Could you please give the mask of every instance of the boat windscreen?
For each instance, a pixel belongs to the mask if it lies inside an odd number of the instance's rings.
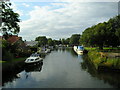
[[[30,61],[34,61],[34,59],[30,59]]]

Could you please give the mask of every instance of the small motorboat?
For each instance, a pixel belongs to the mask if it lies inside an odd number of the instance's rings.
[[[46,53],[50,53],[50,49],[46,49],[45,53],[46,51]]]
[[[74,46],[74,51],[78,54],[82,55],[84,51],[84,47],[82,46]]]
[[[33,54],[28,58],[25,60],[26,65],[27,64],[30,64],[39,62],[43,61],[43,58],[40,57],[39,54],[35,54],[37,53]]]

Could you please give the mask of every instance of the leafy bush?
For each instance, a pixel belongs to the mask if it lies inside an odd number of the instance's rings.
[[[4,50],[2,54],[2,60],[5,61],[9,61],[13,60],[13,54],[9,52],[11,51]]]

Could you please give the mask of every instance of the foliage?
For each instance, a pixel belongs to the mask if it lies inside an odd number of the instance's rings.
[[[54,40],[53,39],[54,45],[58,45],[62,43],[61,42],[60,40]]]
[[[69,44],[70,42],[70,38],[67,38],[66,40],[66,44]]]
[[[103,49],[103,46],[110,46],[115,47],[120,45],[120,16],[116,16],[116,17],[110,19],[108,22],[100,23],[91,27],[86,29],[82,34],[80,41],[83,45],[88,46],[97,46],[100,48],[98,49]]]
[[[49,38],[47,43],[48,43],[49,46],[54,46],[54,41],[50,38]]]
[[[70,38],[70,42],[69,40],[70,45],[78,45],[79,44],[80,34],[73,34]]]
[[[18,24],[19,21],[20,23],[20,19],[17,18],[19,18],[19,14],[14,12],[10,7],[11,5],[11,3],[7,2],[1,2],[2,9],[1,10],[2,13],[0,17],[1,17],[2,21],[1,26],[0,24],[0,28],[1,30],[3,35],[6,37],[10,34],[18,34],[20,30],[20,28]]]
[[[2,44],[2,48],[8,49],[10,45],[10,43],[9,43],[5,40],[1,40],[2,42],[1,46]]]
[[[2,60],[6,61],[14,59],[13,58],[13,53],[12,55],[9,49],[10,47],[10,42],[9,44],[6,40],[2,40],[2,45],[1,43],[2,47]]]
[[[68,45],[70,41],[70,38],[65,39],[63,38],[62,37],[61,42],[63,45]]]
[[[9,51],[3,48],[2,51],[2,60],[5,61],[9,61],[13,59],[13,54]]]
[[[38,36],[40,37],[36,37],[35,41],[38,41],[38,46],[43,46],[47,44],[47,40],[46,36]]]
[[[90,51],[89,51],[88,55],[93,64],[95,65],[96,69],[100,66],[103,66],[112,68],[116,69],[120,69],[120,66],[119,68],[120,64],[120,58],[111,58],[107,57],[109,58],[103,57],[102,58],[100,52],[95,51],[97,50],[92,50]]]

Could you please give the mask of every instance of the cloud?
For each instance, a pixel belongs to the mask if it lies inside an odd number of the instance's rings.
[[[96,3],[98,2],[90,3],[81,3],[75,2],[61,3],[57,2],[59,3],[51,3],[51,5],[45,6],[35,6],[33,10],[29,12],[30,19],[24,21],[20,23],[21,29],[20,35],[23,36],[24,39],[30,40],[34,40],[35,38],[35,37],[44,35],[48,37],[50,37],[54,39],[65,38],[70,37],[72,34],[77,33],[82,33],[83,30],[89,27],[98,23],[106,21],[110,18],[116,15],[117,15],[117,3]]]
[[[119,0],[13,0],[11,1],[18,2],[119,2]]]
[[[29,7],[30,5],[25,3],[21,4],[26,7]]]

